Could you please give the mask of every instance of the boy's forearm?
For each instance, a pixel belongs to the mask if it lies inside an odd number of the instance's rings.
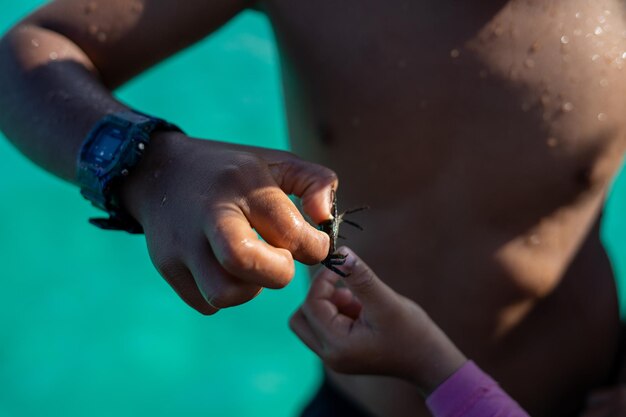
[[[54,0],[32,13],[0,40],[0,130],[30,159],[55,175],[70,181],[74,181],[76,156],[83,139],[95,122],[107,113],[126,109],[113,98],[110,91],[147,69],[211,33],[250,4],[249,0],[187,0],[183,2],[172,0],[113,0],[86,3],[82,0]]]
[[[109,112],[122,110],[126,107],[116,101],[101,82],[93,64],[80,48],[67,38],[59,34],[40,27],[25,24],[16,27],[6,34],[0,41],[0,129],[18,149],[34,162],[50,172],[70,182],[75,180],[76,158],[83,139],[95,122]]]

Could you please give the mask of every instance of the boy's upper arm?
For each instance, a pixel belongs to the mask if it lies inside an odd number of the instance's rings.
[[[104,83],[111,88],[118,86],[144,70],[182,49],[203,38],[209,34],[252,3],[248,0],[102,0],[98,1],[86,0],[55,0],[36,11],[24,20],[20,25],[33,25],[59,33],[81,48],[99,71]]]

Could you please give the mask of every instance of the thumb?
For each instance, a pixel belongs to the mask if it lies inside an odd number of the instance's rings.
[[[360,301],[367,311],[374,312],[384,309],[395,301],[398,295],[389,287],[381,281],[365,262],[362,261],[353,251],[346,247],[342,247],[337,251],[344,255],[347,255],[345,264],[340,268],[350,275],[344,279],[345,284]]]
[[[331,190],[335,190],[338,185],[338,181],[337,176],[334,171],[321,165],[309,162],[301,159],[293,155],[292,157],[284,160],[269,163],[268,165],[271,173],[279,187],[287,194],[293,194],[301,198],[303,211],[317,224],[321,223],[331,218]]]

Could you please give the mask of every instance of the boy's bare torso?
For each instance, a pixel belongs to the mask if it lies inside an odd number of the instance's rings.
[[[363,218],[368,230],[348,243],[394,288],[419,302],[461,348],[497,379],[534,416],[565,415],[582,404],[585,390],[606,381],[614,363],[618,336],[618,311],[612,272],[599,240],[598,223],[607,186],[623,155],[626,42],[625,6],[620,1],[509,1],[471,2],[426,0],[312,2],[295,0],[268,0],[263,6],[275,29],[281,51],[290,133],[296,153],[334,168],[340,177],[340,205],[345,208],[368,203],[373,209]],[[389,379],[332,375],[343,390],[377,415],[427,415],[416,391]]]

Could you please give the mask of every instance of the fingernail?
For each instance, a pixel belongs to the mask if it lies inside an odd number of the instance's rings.
[[[325,203],[327,208],[328,206],[329,215],[329,219],[333,219],[333,207],[336,196],[336,193],[334,189],[331,189],[325,196]]]
[[[338,248],[337,252],[343,255],[346,255],[345,261],[343,265],[342,266],[346,269],[352,270],[356,263],[356,259],[357,259],[353,252],[346,246],[342,246]]]

